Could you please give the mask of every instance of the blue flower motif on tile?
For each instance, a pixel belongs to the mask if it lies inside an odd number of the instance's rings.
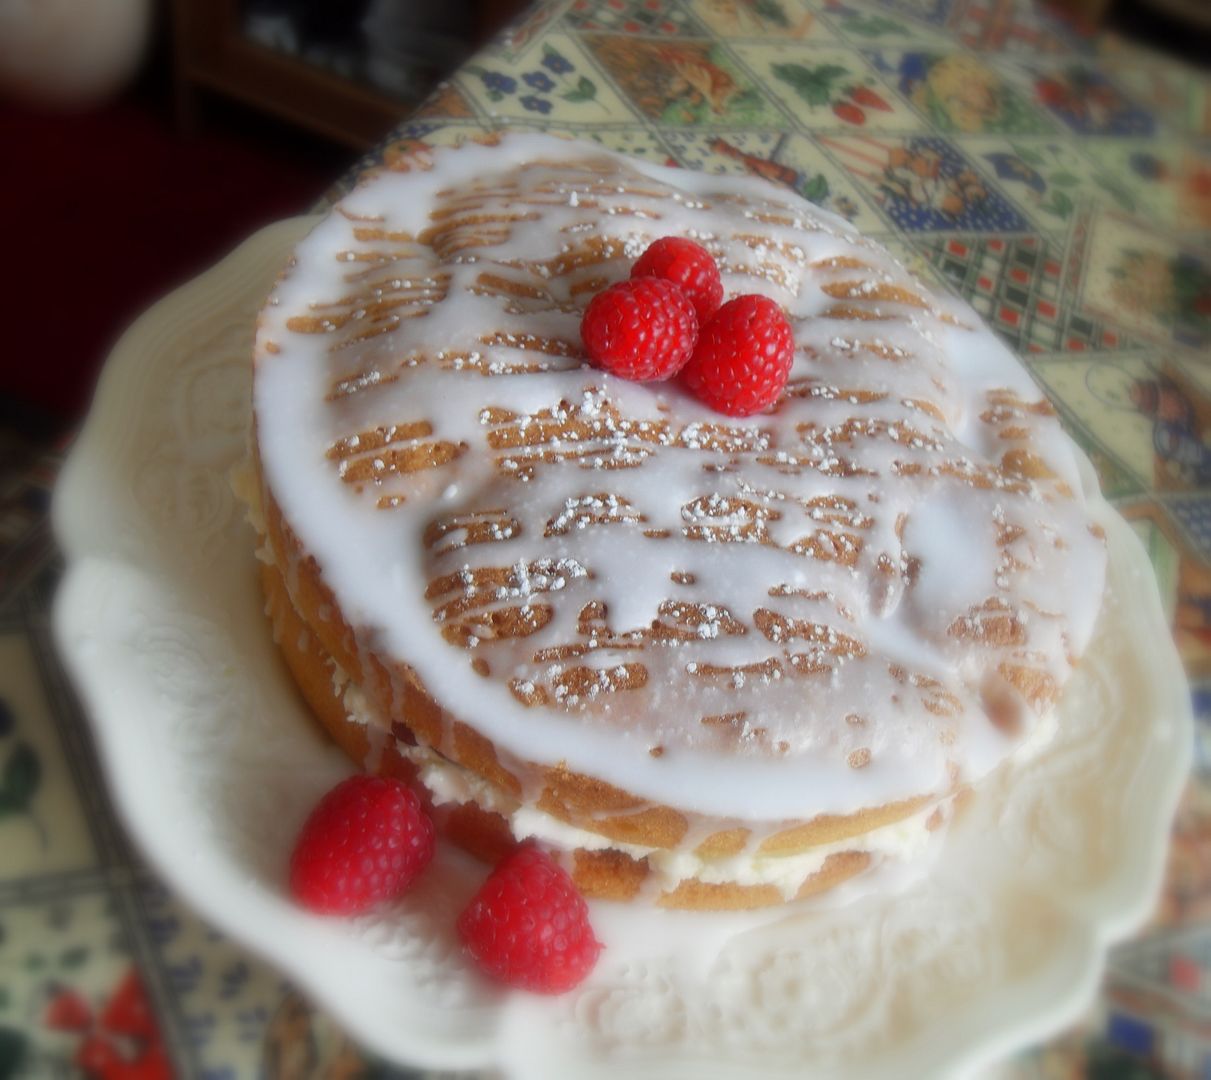
[[[10,816],[25,816],[37,833],[44,849],[49,842],[45,827],[34,812],[34,799],[42,785],[43,769],[38,753],[31,744],[18,738],[6,753],[0,751],[0,819]],[[16,732],[16,718],[7,702],[0,698],[0,739],[6,740]]]
[[[540,92],[549,92],[555,88],[555,84],[544,72],[526,72],[522,77],[522,81],[532,88]]]
[[[1211,500],[1205,492],[1196,494],[1170,496],[1166,501],[1166,506],[1185,531],[1195,549],[1203,559],[1211,559]]]
[[[968,163],[956,148],[940,137],[923,137],[900,140],[879,140],[868,137],[819,137],[819,142],[835,155],[863,186],[874,189],[874,198],[897,226],[907,231],[964,230],[1007,232],[1025,231],[1030,227],[1025,218]]]
[[[532,91],[515,99],[527,112],[546,116],[559,109],[561,101],[573,105],[588,104],[607,113],[610,106],[598,98],[599,84],[588,76],[579,72],[575,63],[549,42],[543,42],[540,64],[547,70],[530,70],[519,74],[520,81]],[[486,70],[472,64],[465,69],[480,79],[487,91],[488,99],[498,102],[518,90],[518,79],[497,71]]]
[[[1046,191],[1046,182],[1040,174],[1016,154],[1001,152],[982,155],[994,166],[997,178],[1019,181],[1040,194]]]
[[[513,94],[517,88],[517,83],[515,79],[500,72],[485,69],[475,65],[471,65],[466,69],[471,73],[479,77],[487,91],[489,99],[493,101],[500,101],[507,95]]]
[[[549,70],[556,74],[566,74],[573,71],[573,65],[559,53],[549,48],[543,51],[545,53],[540,63]]]
[[[1130,155],[1128,163],[1132,171],[1142,178],[1149,180],[1164,180],[1170,177],[1170,169],[1166,162],[1150,153],[1144,152],[1137,152]]]

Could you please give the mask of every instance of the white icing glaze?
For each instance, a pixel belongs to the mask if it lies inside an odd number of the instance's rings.
[[[566,765],[648,799],[694,812],[765,822],[856,811],[985,776],[1046,713],[1090,636],[1104,586],[1104,545],[1090,534],[1074,451],[1028,375],[960,300],[930,294],[884,251],[840,219],[762,181],[665,169],[543,136],[508,136],[497,146],[434,152],[431,170],[379,174],[357,190],[305,241],[260,318],[254,403],[264,480],[367,649],[408,662],[442,706],[492,739],[504,760]],[[586,280],[625,278],[631,259],[661,234],[699,238],[720,261],[726,293],[764,292],[786,308],[798,345],[790,391],[770,414],[730,423],[670,384],[631,385],[583,365],[575,353]],[[667,604],[698,605],[694,639],[627,647],[657,619],[672,621]],[[526,638],[493,638],[486,615],[509,606],[550,620]],[[495,510],[489,542],[468,543],[470,528],[445,519]],[[593,242],[619,243],[616,256],[579,268],[564,266]],[[401,472],[394,453],[432,446],[434,467]],[[1001,465],[1008,450],[1046,471],[1033,479]],[[551,418],[581,424],[580,440],[550,438]],[[1039,677],[1046,694],[1004,681],[1014,667]],[[464,224],[427,245],[410,239],[461,216]],[[566,358],[528,349],[535,338],[570,343]],[[642,688],[618,688],[637,658],[647,667]],[[590,601],[608,613],[589,631],[576,622]],[[584,655],[550,661],[534,654],[571,643]],[[542,687],[549,703],[526,706],[517,696]],[[987,702],[1012,717],[1008,726],[990,723]],[[523,218],[468,226],[470,214]],[[472,674],[472,656],[488,661],[491,677]],[[735,723],[701,723],[703,717],[740,713]],[[543,462],[540,450],[574,457]],[[992,641],[985,621],[1009,635]],[[425,596],[444,577],[449,591]]]

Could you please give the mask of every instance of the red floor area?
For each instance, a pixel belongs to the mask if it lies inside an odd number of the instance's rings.
[[[83,116],[45,113],[0,101],[0,140],[6,164],[0,176],[3,215],[0,233],[6,265],[0,292],[5,338],[0,350],[0,399],[11,422],[41,415],[43,426],[60,427],[78,420],[87,406],[99,366],[122,329],[158,296],[205,268],[260,225],[306,210],[353,160],[352,151],[315,143],[252,117],[215,110],[195,135],[179,135],[172,127],[169,104],[141,94]]]

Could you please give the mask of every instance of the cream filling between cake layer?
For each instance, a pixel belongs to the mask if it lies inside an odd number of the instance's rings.
[[[806,879],[820,870],[830,855],[853,852],[907,863],[921,856],[933,840],[940,839],[949,820],[952,799],[934,804],[906,818],[855,837],[815,846],[807,851],[790,855],[763,855],[750,849],[726,858],[706,859],[691,851],[676,851],[621,842],[561,821],[545,813],[517,802],[471,771],[422,745],[411,745],[395,740],[396,751],[417,767],[419,778],[437,804],[473,804],[504,817],[516,841],[535,840],[567,854],[574,850],[617,850],[637,860],[647,859],[650,874],[661,891],[672,891],[681,881],[694,880],[709,884],[773,885],[786,900],[794,899]],[[394,737],[374,713],[361,689],[333,662],[333,693],[340,698],[349,720],[373,732],[367,769],[372,767],[386,740]],[[1040,724],[1017,753],[1032,755],[1040,739],[1037,732],[1046,727],[1044,744],[1055,731],[1054,719],[1050,725]],[[762,839],[757,835],[750,847]],[[942,822],[935,818],[941,809]]]

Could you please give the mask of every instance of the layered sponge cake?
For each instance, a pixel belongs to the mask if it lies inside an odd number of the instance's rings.
[[[530,837],[559,854],[587,895],[700,908],[752,907],[815,893],[886,861],[916,859],[948,818],[958,796],[1006,761],[1044,743],[1060,693],[1093,632],[1104,585],[1105,546],[1089,515],[1076,452],[1029,375],[960,300],[935,294],[851,225],[766,182],[663,168],[550,137],[517,135],[403,159],[357,188],[302,242],[261,314],[256,338],[253,471],[247,490],[261,536],[262,576],[279,645],[312,711],[361,766],[408,777],[424,788],[446,836],[487,859]],[[716,258],[727,294],[764,293],[786,311],[797,348],[788,386],[770,411],[738,421],[711,411],[675,383],[632,384],[587,365],[577,329],[586,304],[663,235],[693,238]]]

